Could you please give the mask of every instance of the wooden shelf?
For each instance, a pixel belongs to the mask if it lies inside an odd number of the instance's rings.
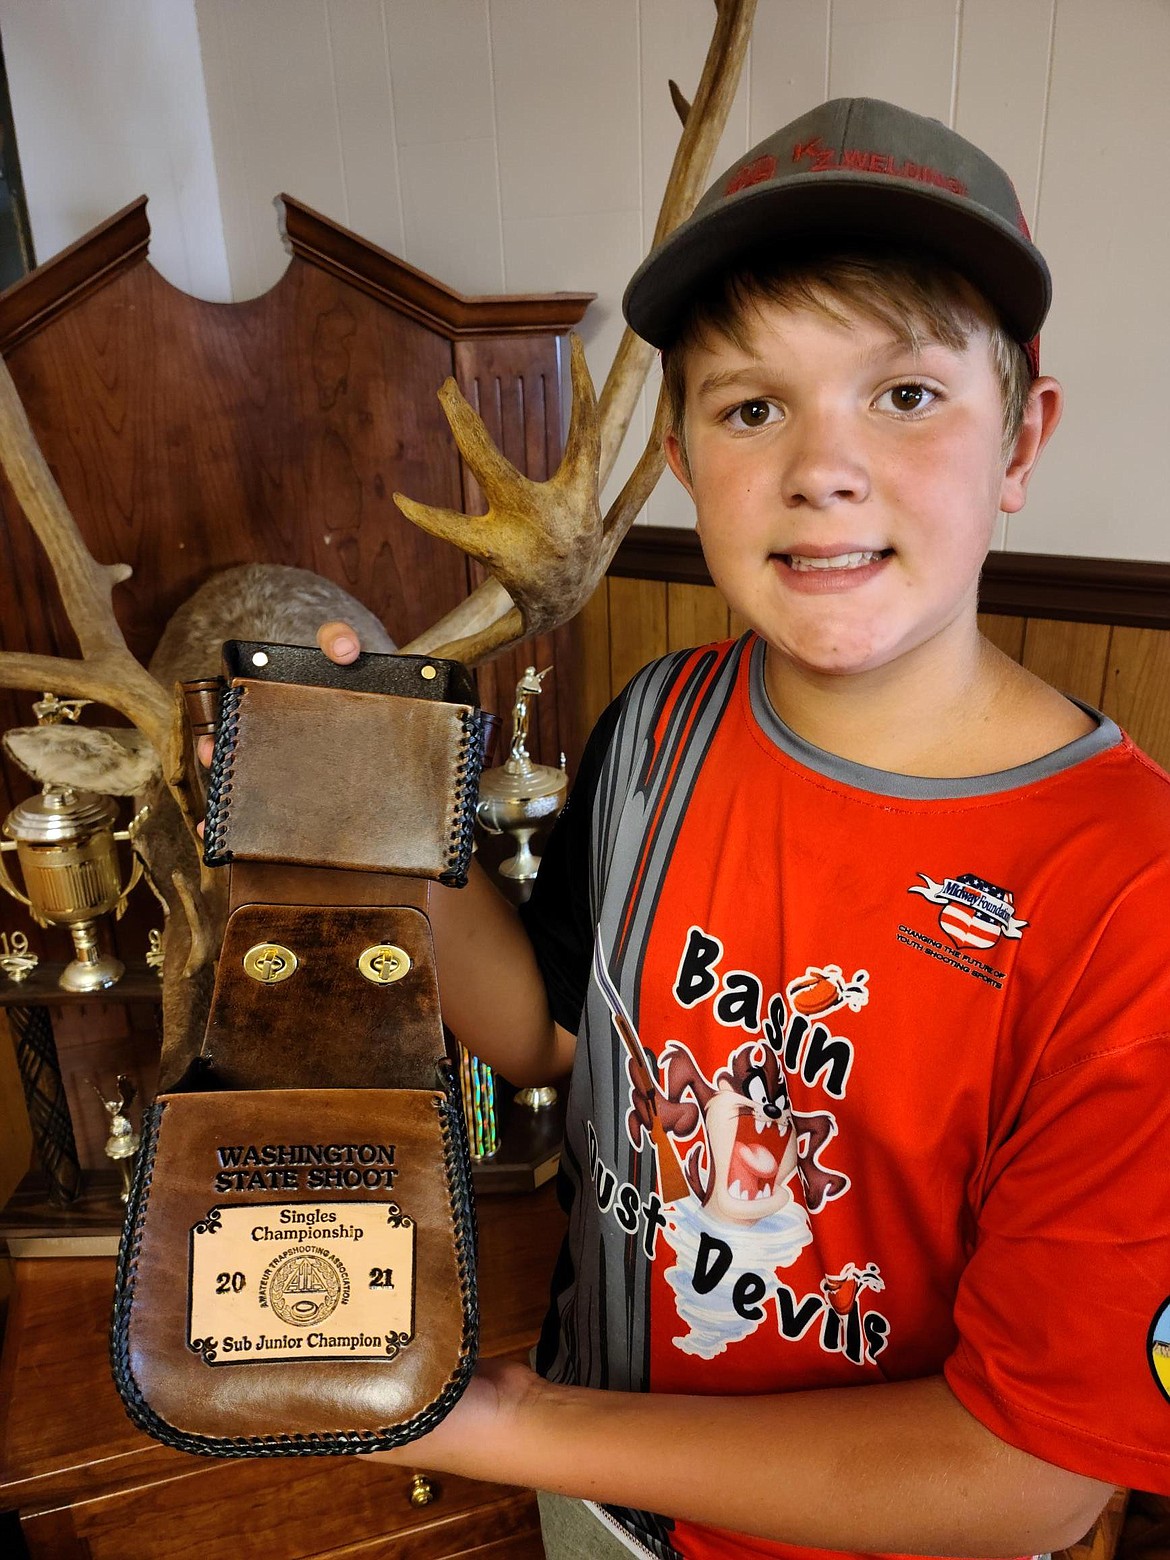
[[[0,1008],[42,1006],[73,1005],[96,1001],[137,1002],[162,1002],[161,982],[156,972],[144,963],[128,963],[125,974],[115,985],[95,991],[76,992],[63,989],[58,982],[65,963],[41,963],[23,982],[0,980]]]

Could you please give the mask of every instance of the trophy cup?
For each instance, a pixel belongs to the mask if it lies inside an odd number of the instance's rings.
[[[534,763],[527,749],[530,699],[538,695],[549,668],[539,673],[530,665],[517,685],[513,713],[513,735],[509,757],[504,764],[485,771],[481,776],[477,820],[488,834],[498,835],[506,832],[515,838],[518,849],[496,869],[505,877],[524,885],[536,878],[540,860],[531,849],[531,838],[542,822],[560,812],[568,790],[565,769]]]
[[[142,874],[142,863],[135,854],[128,883],[121,885],[115,842],[133,839],[145,816],[144,808],[126,830],[114,831],[118,805],[109,797],[47,783],[40,793],[19,804],[7,817],[2,830],[9,838],[0,842],[0,852],[15,851],[20,861],[26,893],[20,892],[0,857],[0,886],[26,906],[39,926],[68,926],[77,956],[60,975],[59,986],[72,992],[92,992],[114,985],[125,971],[118,959],[100,952],[97,942],[97,917],[113,909],[120,918],[128,896]]]

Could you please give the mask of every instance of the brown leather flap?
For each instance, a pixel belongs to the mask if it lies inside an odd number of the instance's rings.
[[[236,910],[228,920],[203,1047],[217,1081],[229,1089],[323,1088],[434,1088],[442,1046],[438,993],[429,923],[421,911],[407,907],[330,907],[251,903]]]
[[[228,869],[230,909],[249,903],[274,903],[313,906],[396,905],[413,906],[427,913],[431,886],[427,880],[377,872],[358,872],[288,863],[257,863],[234,860]]]
[[[272,1444],[248,1450],[292,1451],[291,1438],[371,1435],[395,1427],[421,1434],[459,1393],[476,1348],[473,1245],[465,1190],[452,1185],[452,1101],[441,1091],[327,1091],[282,1090],[161,1096],[145,1124],[143,1162],[124,1242],[114,1334],[116,1376],[135,1420],[173,1444],[208,1437],[188,1450],[239,1452],[222,1438],[257,1438]]]
[[[440,878],[459,868],[467,846],[478,769],[480,734],[477,714],[468,706],[338,689],[235,679],[230,687],[208,802],[207,849],[211,864],[237,859],[278,861]]]

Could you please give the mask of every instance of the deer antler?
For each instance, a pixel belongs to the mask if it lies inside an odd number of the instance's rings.
[[[532,483],[497,452],[483,424],[450,378],[438,394],[460,451],[489,499],[487,516],[473,517],[421,504],[395,493],[400,510],[420,528],[452,542],[487,565],[493,576],[448,615],[403,649],[411,652],[450,656],[474,664],[530,634],[551,629],[574,615],[593,591],[663,470],[662,438],[665,422],[661,397],[649,442],[632,475],[602,521],[597,495],[610,474],[653,360],[653,348],[626,329],[597,402],[579,339],[572,337],[572,416],[565,454],[558,472],[545,483]],[[736,90],[754,19],[755,0],[716,0],[717,20],[694,101],[690,106],[672,82],[672,97],[684,124],[653,237],[656,244],[690,213],[705,182]]]
[[[164,762],[170,755],[173,713],[166,693],[130,652],[115,618],[110,597],[114,586],[132,575],[128,564],[101,565],[90,554],[38,444],[6,364],[0,356],[0,462],[22,508],[52,563],[64,607],[79,642],[81,659],[12,652],[0,656],[0,686],[48,688],[116,707],[144,732]]]
[[[51,563],[69,622],[76,633],[81,659],[15,652],[0,653],[0,687],[48,689],[99,702],[121,711],[146,737],[159,757],[163,775],[187,825],[190,843],[201,808],[190,769],[183,761],[183,731],[178,706],[128,649],[112,608],[112,589],[133,573],[127,564],[102,565],[90,553],[36,439],[6,363],[0,355],[0,465]],[[186,947],[171,966],[177,978],[210,958],[210,919],[206,907],[209,885],[190,845],[189,860],[176,864],[172,885],[187,910]]]

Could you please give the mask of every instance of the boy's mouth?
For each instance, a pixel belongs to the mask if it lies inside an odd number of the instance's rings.
[[[850,551],[828,556],[807,554],[783,553],[778,555],[788,566],[797,571],[845,571],[858,569],[882,560],[892,554],[892,548],[876,551]]]

